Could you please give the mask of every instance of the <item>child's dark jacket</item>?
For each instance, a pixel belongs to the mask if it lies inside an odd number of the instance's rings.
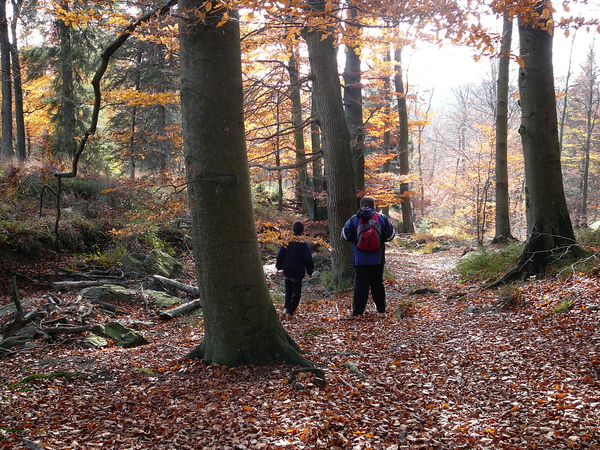
[[[285,277],[293,281],[299,281],[303,279],[306,273],[312,276],[314,269],[314,263],[310,246],[308,242],[292,241],[288,243],[287,247],[283,246],[280,247],[276,257],[276,268],[283,271]]]

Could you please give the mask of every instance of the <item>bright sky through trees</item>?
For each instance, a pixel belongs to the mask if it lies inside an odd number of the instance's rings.
[[[435,88],[437,98],[452,87],[471,82],[479,82],[486,77],[490,70],[490,59],[485,57],[476,62],[473,57],[475,53],[472,49],[445,44],[441,48],[437,45],[431,44],[424,44],[415,49],[406,49],[402,56],[406,65],[409,85],[417,86],[421,89],[430,89]],[[566,37],[562,30],[557,30],[554,39],[554,72],[557,79],[566,76],[571,45],[575,35],[575,40],[571,70],[577,69],[584,60],[591,43],[595,42],[598,47],[600,43],[600,36],[595,28],[588,31],[584,28]],[[600,0],[590,0],[587,5],[572,4],[570,15],[579,13],[589,18],[600,17]],[[502,23],[499,18],[490,28],[501,30]],[[564,13],[561,6],[557,5],[556,21]],[[518,39],[513,39],[513,52],[517,53]],[[517,33],[516,24],[513,33]]]

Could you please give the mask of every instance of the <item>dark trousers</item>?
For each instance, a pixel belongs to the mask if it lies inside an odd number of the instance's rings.
[[[284,307],[289,314],[293,314],[297,308],[300,300],[301,294],[302,284],[302,280],[296,281],[285,278],[285,300]]]
[[[355,278],[353,304],[353,316],[362,315],[366,307],[370,290],[374,302],[378,312],[382,313],[386,311],[386,306],[385,289],[383,283],[383,278],[384,264],[378,265],[355,265]]]

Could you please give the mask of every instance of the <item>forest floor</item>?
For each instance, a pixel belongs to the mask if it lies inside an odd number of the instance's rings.
[[[294,382],[288,383],[290,367],[206,367],[200,362],[182,358],[202,340],[202,324],[198,319],[184,318],[164,322],[145,312],[142,304],[123,306],[129,314],[122,320],[134,322],[151,343],[134,348],[83,349],[74,338],[21,351],[0,360],[0,448],[61,449],[456,449],[600,449],[600,332],[598,328],[600,296],[597,277],[577,275],[566,280],[551,279],[535,280],[514,288],[510,301],[493,292],[460,283],[454,269],[462,251],[457,249],[430,254],[411,253],[399,248],[389,248],[387,266],[393,277],[387,280],[388,313],[377,314],[371,301],[363,318],[350,320],[351,290],[325,297],[308,287],[296,315],[282,323],[310,360],[324,369],[327,386],[321,386],[308,374],[299,374]],[[554,309],[568,298],[573,307],[561,314]],[[269,277],[273,290],[280,290],[281,276]],[[62,293],[64,303],[77,303],[75,294]],[[409,295],[416,288],[430,288],[426,293]],[[99,311],[94,319],[97,323],[106,320]],[[73,375],[37,377],[61,372]]]

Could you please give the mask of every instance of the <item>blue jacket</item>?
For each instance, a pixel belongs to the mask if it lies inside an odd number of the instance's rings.
[[[280,247],[276,257],[276,268],[283,271],[285,277],[294,281],[299,281],[303,279],[306,273],[312,276],[314,269],[314,264],[310,244],[306,242],[294,241],[290,241],[287,246]]]
[[[372,208],[368,207],[360,210],[347,221],[344,226],[341,235],[343,239],[351,243],[352,256],[351,265],[379,265],[385,263],[385,242],[393,240],[395,236],[395,231],[388,217],[378,212],[378,217],[381,225],[382,233],[382,244],[379,251],[373,251],[365,252],[356,248],[356,231],[360,218],[366,219],[370,219],[376,211]]]

